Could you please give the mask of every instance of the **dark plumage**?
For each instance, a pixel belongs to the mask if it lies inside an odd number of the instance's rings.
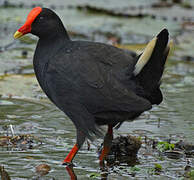
[[[40,13],[36,17],[31,26],[31,33],[39,37],[39,39],[34,56],[33,64],[36,76],[41,87],[51,101],[71,119],[77,128],[77,139],[78,149],[81,147],[86,137],[92,140],[94,135],[101,136],[102,134],[98,126],[101,125],[107,125],[114,126],[126,120],[132,120],[140,115],[144,111],[151,109],[152,105],[161,103],[162,99],[162,94],[159,88],[162,74],[169,49],[167,45],[168,43],[168,31],[165,29],[158,35],[152,52],[148,60],[140,69],[139,73],[134,73],[135,69],[141,66],[137,63],[141,56],[134,58],[132,53],[106,44],[94,42],[82,41],[71,41],[59,17],[52,11],[46,8],[42,8]],[[145,58],[140,62],[146,61]]]

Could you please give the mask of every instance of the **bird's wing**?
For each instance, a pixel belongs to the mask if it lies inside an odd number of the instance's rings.
[[[81,103],[87,108],[89,112],[110,111],[142,112],[151,108],[151,103],[145,99],[135,94],[135,86],[134,82],[130,81],[130,74],[132,74],[134,67],[134,63],[129,54],[117,48],[111,46],[95,44],[96,43],[87,44],[85,45],[78,45],[79,48],[74,47],[72,51],[64,55],[64,49],[61,50],[49,63],[46,74],[45,73],[48,88],[52,93],[54,97],[53,100],[60,99],[60,106],[70,99]]]

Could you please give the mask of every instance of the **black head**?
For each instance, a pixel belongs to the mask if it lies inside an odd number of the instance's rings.
[[[24,35],[24,34],[31,33],[39,37],[39,38],[43,38],[45,37],[47,38],[55,36],[68,36],[62,22],[56,13],[51,10],[47,8],[35,7],[37,8],[32,9],[28,16],[26,21],[24,25],[14,34],[14,38],[18,38]]]
[[[65,29],[60,19],[57,15],[56,13],[49,9],[45,8],[43,8],[41,12],[36,18],[32,24],[31,27],[31,33],[38,36],[39,37],[47,37],[51,36],[55,34],[64,33]]]

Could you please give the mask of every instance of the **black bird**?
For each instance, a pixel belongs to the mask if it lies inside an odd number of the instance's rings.
[[[39,40],[35,52],[33,61],[35,73],[38,81],[41,87],[51,101],[72,120],[77,130],[77,141],[72,149],[63,162],[67,164],[71,163],[74,157],[84,142],[86,138],[93,140],[95,136],[102,137],[102,131],[99,125],[108,125],[108,130],[104,139],[104,146],[100,158],[100,164],[102,165],[105,157],[109,151],[113,135],[113,127],[118,126],[127,120],[131,121],[137,117],[143,112],[151,109],[153,104],[160,104],[163,98],[160,90],[161,78],[163,73],[166,60],[169,52],[168,35],[168,31],[164,29],[149,43],[142,54],[136,57],[132,56],[132,53],[106,44],[94,42],[82,41],[72,41],[59,17],[51,10],[46,8],[36,7],[29,14],[25,23],[14,35],[16,39],[26,34],[31,33],[39,37]]]

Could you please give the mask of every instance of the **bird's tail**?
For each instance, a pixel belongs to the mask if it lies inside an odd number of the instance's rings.
[[[143,87],[144,91],[151,94],[155,93],[159,93],[158,95],[162,95],[160,93],[161,93],[159,89],[161,79],[164,69],[164,68],[170,48],[169,38],[169,34],[167,29],[163,29],[153,40],[149,42],[144,51],[138,59],[133,72],[135,78],[138,83]],[[151,102],[154,104],[158,104],[161,102]]]

